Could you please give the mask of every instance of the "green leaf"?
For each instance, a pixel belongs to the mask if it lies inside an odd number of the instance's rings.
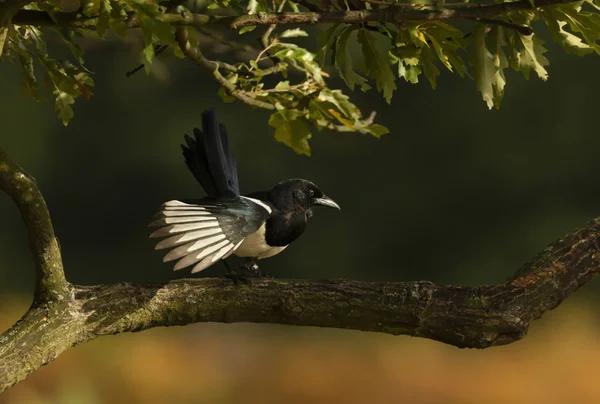
[[[321,66],[315,61],[316,55],[303,48],[291,43],[280,42],[273,46],[273,56],[284,61],[288,61],[296,68],[304,72],[318,83],[324,83],[321,73]]]
[[[2,58],[4,47],[8,34],[8,27],[0,27],[0,59]]]
[[[348,50],[348,41],[355,27],[349,26],[339,35],[336,42],[335,63],[337,71],[341,78],[345,81],[349,88],[353,91],[356,85],[360,87],[362,91],[367,91],[371,88],[366,79],[358,74],[353,69],[353,64],[350,53]]]
[[[322,45],[318,54],[318,59],[321,63],[321,67],[335,66],[335,59],[337,52],[337,38],[339,38],[339,33],[340,27],[344,26],[344,24],[334,24],[325,31],[319,34],[317,40]]]
[[[144,68],[147,74],[150,74],[152,66],[153,58],[154,60],[155,54],[154,46],[151,41],[150,43],[146,43],[146,44],[143,49],[141,55],[141,60],[144,66]]]
[[[100,37],[104,37],[109,27],[110,14],[112,10],[112,8],[110,0],[100,0],[100,3],[98,19],[96,27],[96,31]]]
[[[55,31],[58,33],[71,52],[75,59],[79,64],[80,67],[88,72],[84,65],[84,58],[83,60],[84,53],[83,49],[75,42],[75,38],[76,33],[74,30],[66,29],[56,29]]]
[[[568,23],[572,31],[581,33],[582,36],[586,43],[598,54],[600,54],[600,47],[596,41],[600,40],[600,14],[593,12],[586,12],[580,11],[581,7],[580,6],[574,7],[571,5],[564,5],[560,6],[556,6],[555,10],[563,15]]]
[[[250,25],[242,27],[239,31],[239,35],[245,34],[245,33],[253,31],[257,26],[255,25]]]
[[[507,58],[502,48],[507,45],[504,29],[502,26],[494,26],[490,33],[491,50],[493,62],[495,69],[494,77],[492,81],[494,91],[493,96],[494,104],[498,110],[504,94],[504,90],[506,83],[506,79],[504,73],[504,71],[509,65]]]
[[[56,95],[55,108],[59,115],[64,125],[67,126],[71,118],[73,118],[74,114],[71,106],[74,102],[74,98],[69,94],[63,91],[58,90],[53,93]]]
[[[91,17],[99,13],[101,5],[101,0],[83,0],[82,3],[81,10],[82,8],[82,13],[87,17]]]
[[[307,122],[302,116],[301,112],[297,110],[281,110],[271,114],[269,121],[269,125],[275,128],[275,139],[285,144],[293,149],[296,153],[310,156],[310,149],[308,141],[312,136]]]
[[[220,87],[218,91],[218,94],[225,103],[233,103],[236,99],[236,98],[232,96],[225,91],[224,87]]]
[[[36,76],[35,75],[32,55],[26,52],[19,54],[19,58],[21,65],[22,69],[21,80],[21,84],[26,93],[33,97],[32,98],[38,102],[43,101],[39,93],[39,89]]]
[[[316,99],[316,101],[322,104],[320,107],[330,113],[332,108],[340,112],[343,119],[337,117],[339,122],[349,127],[356,129],[355,126],[359,123],[359,119],[361,115],[359,110],[355,105],[350,102],[349,97],[344,94],[339,90],[332,90],[324,87],[319,93]]]
[[[385,126],[378,124],[373,124],[369,126],[368,125],[367,129],[370,134],[378,138],[379,138],[384,135],[389,133],[389,131]]]
[[[292,9],[293,12],[300,12],[300,10],[297,3],[290,0],[288,0],[288,3]]]
[[[126,4],[117,1],[113,1],[112,5],[112,9],[110,12],[110,17],[109,24],[115,33],[122,38],[126,38],[127,34],[127,22],[128,16],[126,10],[125,11]],[[99,1],[95,0],[93,1]]]
[[[375,79],[378,90],[383,93],[387,103],[390,104],[393,93],[397,88],[395,82],[395,78],[390,66],[390,62],[388,54],[389,48],[381,39],[386,37],[376,33],[362,29],[358,30],[358,40],[361,45],[363,51],[365,62],[365,69],[368,76]]]
[[[429,47],[422,47],[421,58],[420,62],[422,66],[423,72],[427,78],[433,90],[436,88],[437,84],[436,80],[440,73],[440,72],[435,63],[434,57],[433,53]]]
[[[413,45],[408,45],[395,48],[389,51],[389,56],[392,64],[398,64],[398,76],[413,84],[419,83],[418,77],[422,72],[420,65],[420,60],[421,48],[418,48]]]
[[[472,38],[474,47],[471,57],[477,89],[481,92],[483,99],[490,110],[501,97],[500,91],[503,91],[505,81],[496,81],[500,78],[504,78],[503,73],[498,74],[498,69],[494,60],[487,48],[485,39],[486,33],[486,25],[477,22],[474,27]]]
[[[130,7],[134,10],[140,23],[145,45],[141,54],[141,58],[145,68],[146,73],[149,74],[151,70],[152,62],[155,56],[154,43],[160,43],[170,45],[175,45],[174,34],[174,27],[163,20],[163,15],[157,4],[148,3],[137,0],[128,3]]]
[[[467,75],[467,69],[464,60],[458,54],[464,47],[463,33],[458,29],[438,21],[435,26],[427,29],[425,32],[426,37],[430,40],[439,59],[448,70],[457,72],[461,78]]]
[[[267,4],[266,0],[249,0],[247,8],[248,14],[257,14],[260,12],[264,12],[269,11],[269,8]]]
[[[523,35],[520,33],[516,33],[513,37],[516,43],[521,45],[521,47],[515,46],[513,49],[513,67],[517,70],[522,71],[525,77],[528,79],[530,75],[530,71],[534,70],[540,79],[545,81],[548,77],[548,71],[543,67],[549,64],[548,60],[543,54],[548,51],[543,45],[544,41],[534,35]]]
[[[308,33],[305,31],[298,28],[294,28],[296,29],[290,29],[286,30],[277,37],[282,38],[303,37],[307,37]]]
[[[564,50],[568,53],[573,53],[578,56],[582,56],[594,52],[594,49],[590,46],[583,42],[581,38],[564,29],[568,22],[561,20],[565,18],[564,14],[557,12],[554,7],[549,7],[542,9],[541,14],[549,29],[554,41],[560,43]]]

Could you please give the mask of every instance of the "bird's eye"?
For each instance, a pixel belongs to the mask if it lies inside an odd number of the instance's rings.
[[[312,196],[310,197],[314,196],[315,192],[313,189],[310,189],[309,192],[309,196]]]

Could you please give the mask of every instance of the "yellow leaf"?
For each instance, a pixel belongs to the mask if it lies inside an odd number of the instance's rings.
[[[428,44],[426,39],[422,31],[417,30],[417,34],[416,37],[423,43],[427,46],[429,47],[429,44]]]
[[[334,116],[339,122],[348,127],[354,130],[358,130],[357,129],[352,122],[342,117],[340,113],[333,109],[328,109],[328,112]]]

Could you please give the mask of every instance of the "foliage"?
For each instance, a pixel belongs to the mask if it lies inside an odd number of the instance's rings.
[[[154,59],[161,48],[172,47],[178,57],[184,56],[175,35],[176,26],[189,25],[189,43],[198,48],[197,36],[204,25],[226,31],[237,30],[236,42],[251,42],[248,37],[261,36],[263,45],[253,58],[232,63],[205,60],[214,77],[224,85],[219,93],[226,102],[238,100],[273,111],[268,123],[275,129],[275,138],[303,154],[310,155],[309,140],[314,129],[358,132],[379,137],[388,131],[367,118],[342,90],[329,87],[330,75],[338,75],[350,90],[370,91],[373,85],[389,104],[402,82],[417,83],[425,78],[435,90],[442,69],[473,80],[488,108],[499,108],[507,85],[506,68],[521,72],[527,80],[532,74],[547,81],[549,60],[542,35],[559,43],[565,51],[580,56],[600,52],[600,0],[564,2],[559,0],[519,1],[512,9],[497,12],[488,19],[471,17],[468,10],[490,6],[465,3],[402,5],[377,1],[360,3],[277,0],[201,0],[197,1],[107,0],[41,0],[12,11],[11,19],[3,18],[0,23],[0,56],[21,65],[23,89],[39,102],[49,97],[39,89],[40,76],[44,77],[59,117],[66,126],[73,117],[72,105],[78,97],[89,98],[94,84],[92,74],[84,65],[84,51],[77,40],[85,35],[104,39],[111,32],[125,39],[129,28],[140,29],[144,43],[140,57],[146,72],[150,73]],[[331,22],[319,37],[318,51],[312,51],[298,44],[309,32],[300,28],[286,26],[290,21],[282,17],[275,25],[268,21],[275,11],[289,11],[302,18],[299,22],[315,23],[304,9],[312,11],[354,10],[358,7],[368,12],[378,8],[380,17],[358,20],[340,14],[339,21]],[[59,38],[72,54],[71,61],[59,61],[51,56],[44,38],[49,35]],[[417,19],[394,14],[397,10],[430,13],[430,18]],[[476,20],[467,26],[453,24],[462,14],[466,20]],[[453,11],[458,17],[436,17],[440,11]],[[0,10],[3,17],[11,10]]]

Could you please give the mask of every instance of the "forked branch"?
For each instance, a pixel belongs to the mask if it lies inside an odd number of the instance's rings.
[[[199,322],[247,322],[329,327],[419,336],[462,347],[484,348],[511,343],[525,337],[531,322],[557,306],[571,293],[590,281],[600,271],[600,218],[595,220],[555,241],[509,279],[499,284],[473,287],[437,285],[426,281],[389,283],[340,280],[256,280],[249,286],[234,286],[229,279],[189,279],[154,285],[132,284],[99,285],[89,287],[70,285],[65,281],[58,249],[44,201],[34,180],[0,151],[0,188],[11,196],[19,206],[28,229],[37,266],[38,287],[34,304],[21,320],[0,336],[0,392],[22,380],[31,372],[54,359],[68,348],[104,335],[143,330],[159,326],[184,325]]]

